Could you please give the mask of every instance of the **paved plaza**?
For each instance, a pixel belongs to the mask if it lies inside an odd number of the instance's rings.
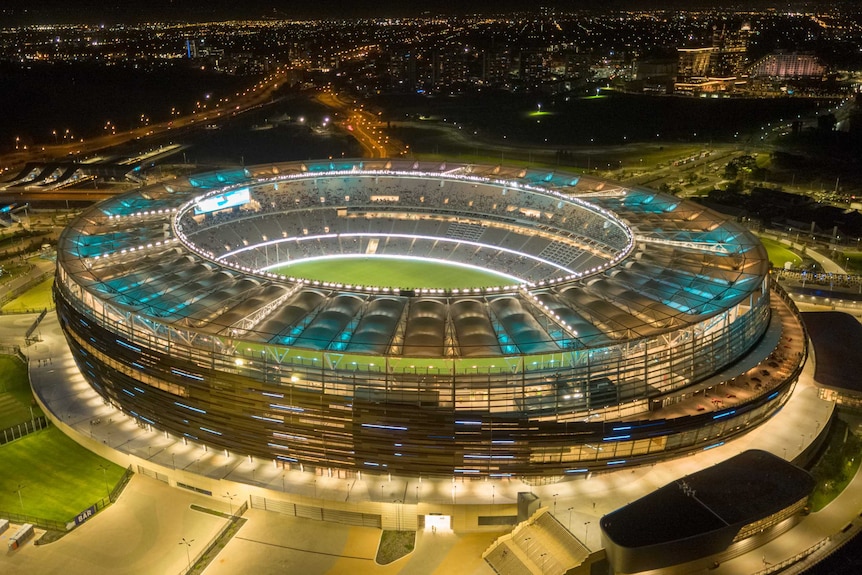
[[[203,546],[225,525],[225,518],[190,509],[192,504],[225,512],[242,500],[258,497],[308,502],[339,502],[379,511],[385,521],[398,499],[420,514],[457,514],[461,505],[483,514],[512,513],[519,492],[533,491],[557,518],[592,550],[600,548],[599,517],[669,482],[751,448],[761,448],[791,460],[807,447],[833,412],[834,405],[819,399],[812,379],[813,361],[806,368],[791,399],[779,414],[755,430],[720,447],[664,463],[613,473],[589,476],[546,485],[528,485],[514,478],[486,481],[405,478],[366,474],[359,479],[285,469],[233,454],[216,453],[145,427],[103,402],[77,371],[53,313],[49,313],[38,330],[43,341],[26,348],[33,387],[57,418],[57,424],[78,441],[123,466],[160,474],[171,482],[205,480],[213,487],[211,496],[198,494],[137,474],[116,504],[57,542],[40,547],[28,542],[22,549],[0,556],[0,571],[14,573],[180,573],[187,565],[181,538]],[[246,514],[248,521],[207,569],[207,574],[271,573],[300,570],[306,575],[329,573],[446,573],[491,574],[480,555],[504,530],[419,532],[415,552],[388,566],[378,566],[374,561],[381,530],[297,518],[251,508]],[[731,575],[760,572],[765,560],[776,564],[838,532],[862,509],[862,480],[858,476],[847,490],[823,511],[805,517],[800,524],[776,540],[716,568],[715,573]],[[10,337],[17,327],[33,322],[29,316],[0,316],[0,337]],[[231,503],[221,494],[236,495]]]

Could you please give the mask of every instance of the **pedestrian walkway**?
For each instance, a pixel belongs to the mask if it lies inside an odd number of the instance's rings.
[[[442,570],[451,554],[474,548],[463,539],[466,532],[477,529],[464,518],[513,512],[519,492],[531,491],[556,511],[558,520],[569,529],[589,522],[596,527],[599,517],[680,477],[719,462],[749,448],[765,449],[790,461],[807,448],[832,414],[834,404],[820,400],[813,382],[811,363],[805,368],[794,393],[780,413],[756,429],[724,445],[675,460],[607,474],[593,474],[534,487],[515,478],[477,480],[442,478],[414,478],[362,473],[361,478],[335,470],[308,471],[290,470],[239,454],[215,452],[140,424],[103,401],[79,374],[62,336],[55,314],[49,313],[41,327],[43,341],[26,349],[30,357],[31,381],[41,401],[50,409],[59,425],[83,444],[123,465],[131,464],[139,471],[156,474],[173,484],[188,483],[210,487],[215,503],[224,491],[243,497],[258,496],[323,505],[333,502],[382,515],[384,526],[393,520],[399,503],[416,504],[417,513],[451,515],[458,537],[442,531],[429,536],[439,538],[437,545],[452,546],[435,569]],[[834,533],[840,516],[853,517],[859,510],[853,501],[820,519],[815,513],[794,530],[766,547],[775,563],[798,552],[802,545]],[[762,554],[755,550],[738,559],[739,570],[723,573],[752,573],[762,568]],[[592,551],[602,547],[600,528],[584,533],[583,541]],[[483,546],[476,543],[477,557],[500,532],[476,534],[477,540],[488,540]],[[408,560],[403,568],[405,573],[417,572]],[[433,563],[423,563],[424,572]],[[862,485],[857,490],[862,497]]]

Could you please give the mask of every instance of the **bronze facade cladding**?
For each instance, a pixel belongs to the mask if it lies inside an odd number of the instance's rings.
[[[409,165],[340,169],[327,165],[290,164],[226,174],[207,175],[109,200],[84,214],[61,237],[55,293],[63,327],[82,373],[101,395],[144,423],[217,448],[293,464],[421,475],[558,475],[651,461],[722,440],[761,421],[783,405],[795,381],[798,365],[788,359],[785,376],[729,405],[663,417],[662,405],[691,403],[697,384],[744,357],[761,341],[775,315],[788,314],[784,301],[770,302],[764,248],[744,230],[709,211],[651,191],[611,189],[604,182],[520,171],[502,176],[496,167],[461,166],[462,179]],[[278,276],[261,267],[273,257],[274,247],[298,244],[289,234],[309,230],[316,251],[368,250],[370,233],[395,251],[403,248],[396,238],[421,228],[422,238],[438,236],[465,257],[519,253],[515,266],[535,275],[519,284],[472,290],[434,290],[328,284]],[[200,198],[248,187],[250,203],[204,216],[191,211]],[[445,209],[422,212],[429,194],[445,194]],[[368,210],[373,190],[385,192],[383,204]],[[308,208],[337,201],[348,203],[342,208]],[[546,238],[565,235],[560,249]],[[435,258],[433,240],[420,245]],[[203,194],[202,181],[220,186]]]

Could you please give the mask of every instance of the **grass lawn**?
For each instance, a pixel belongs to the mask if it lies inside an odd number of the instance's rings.
[[[119,481],[125,470],[81,447],[53,426],[0,447],[0,509],[63,522],[71,520],[75,515],[106,496],[105,482],[110,489]],[[106,472],[100,466],[107,467]]]
[[[847,268],[853,273],[858,273],[862,268],[862,253],[858,252],[845,252],[845,255],[847,263]]]
[[[381,565],[386,565],[408,554],[413,551],[415,542],[415,531],[398,531],[384,530],[381,535],[381,539],[376,559],[376,562]]]
[[[487,271],[439,262],[399,259],[382,256],[368,257],[364,256],[302,261],[270,270],[275,273],[308,279],[357,285],[371,285],[385,287],[414,288],[467,288],[518,284],[516,280]]]
[[[31,269],[31,265],[28,263],[22,263],[17,260],[10,261],[2,265],[3,271],[4,272],[0,278],[0,284],[11,282],[17,277],[25,273]]]
[[[2,308],[2,312],[11,312],[29,310],[40,310],[53,307],[52,288],[54,279],[53,276],[48,278],[6,304]]]
[[[785,262],[790,261],[795,268],[802,264],[802,258],[783,244],[774,240],[766,238],[760,238],[768,253],[769,260],[776,269],[784,269]]]
[[[828,446],[825,453],[810,471],[816,482],[815,487],[810,499],[810,505],[813,512],[819,511],[839,495],[846,487],[855,475],[862,460],[862,440],[849,432],[848,426],[844,421],[837,419],[829,431]]]
[[[38,416],[42,414],[41,410],[34,403],[31,389],[29,385],[27,370],[25,365],[19,358],[14,356],[0,355],[0,430],[31,420],[30,408],[32,405],[34,415]]]

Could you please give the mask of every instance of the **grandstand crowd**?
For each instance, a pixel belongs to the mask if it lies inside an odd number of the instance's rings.
[[[577,204],[531,191],[502,187],[478,186],[469,182],[371,176],[359,178],[311,178],[267,184],[253,189],[251,202],[241,207],[196,217],[190,210],[180,221],[181,230],[189,240],[218,259],[230,254],[237,264],[257,269],[276,262],[274,243],[280,243],[280,258],[292,260],[339,254],[411,255],[500,269],[525,281],[535,281],[595,267],[612,258],[631,241],[621,224],[602,214]],[[242,248],[261,246],[249,251]]]

